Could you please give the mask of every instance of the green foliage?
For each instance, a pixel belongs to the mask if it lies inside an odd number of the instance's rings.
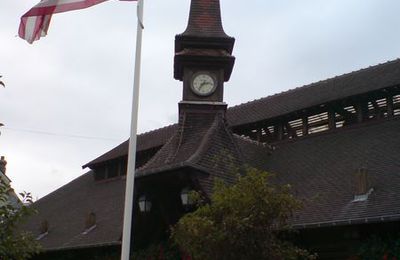
[[[395,236],[388,236],[384,237],[380,236],[371,236],[361,245],[359,253],[360,257],[364,260],[387,259],[400,259],[400,236],[393,237]]]
[[[9,198],[10,186],[0,179],[0,259],[5,260],[21,260],[26,259],[37,253],[39,250],[39,245],[35,239],[28,233],[17,230],[17,225],[21,223],[28,215],[34,213],[33,209],[25,205],[32,203],[32,198],[30,194],[25,192],[20,195],[23,197],[21,205],[14,205],[9,202]]]
[[[283,238],[283,234],[287,234],[291,228],[288,222],[294,211],[300,209],[301,203],[292,196],[289,185],[281,186],[273,185],[269,182],[270,177],[268,173],[254,169],[248,169],[247,174],[239,177],[236,184],[229,186],[220,181],[216,181],[215,188],[209,204],[199,203],[198,209],[192,213],[186,214],[172,229],[171,238],[183,249],[190,253],[194,259],[227,259],[231,260],[242,259],[315,259],[315,255],[311,255],[306,251],[298,248]]]
[[[5,86],[4,82],[0,80],[0,85],[4,87],[5,87]],[[0,78],[2,77],[1,75]]]

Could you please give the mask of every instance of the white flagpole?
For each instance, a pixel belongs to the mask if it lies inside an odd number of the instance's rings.
[[[129,145],[127,173],[126,182],[125,200],[123,226],[123,232],[121,254],[121,260],[129,260],[130,256],[131,235],[132,225],[134,189],[135,171],[137,136],[138,109],[139,101],[139,88],[140,82],[141,60],[142,34],[143,26],[143,0],[138,0],[137,7],[137,32],[136,45],[135,68],[134,77],[133,94],[131,118],[131,128]]]

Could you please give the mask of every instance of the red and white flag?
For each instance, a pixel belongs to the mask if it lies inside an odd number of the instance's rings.
[[[87,8],[88,7],[101,3],[108,0],[41,0],[41,2],[36,5],[21,17],[21,22],[19,28],[19,36],[24,39],[30,43],[32,43],[37,40],[41,37],[46,36],[49,26],[52,14]],[[121,0],[124,1],[137,1],[135,0]]]

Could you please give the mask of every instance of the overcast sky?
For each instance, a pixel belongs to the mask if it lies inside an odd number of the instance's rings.
[[[54,15],[49,29],[48,36],[30,45],[16,36],[20,17],[39,0],[2,0],[0,4],[0,72],[6,85],[6,89],[0,89],[0,121],[6,125],[1,129],[0,144],[0,155],[5,155],[8,161],[7,174],[12,180],[13,187],[18,192],[25,190],[33,193],[34,197],[42,197],[85,172],[81,166],[127,139],[129,134],[136,26],[136,3],[111,0],[88,9]],[[398,58],[400,54],[400,0],[255,0],[251,1],[221,0],[223,24],[227,34],[236,38],[234,52],[236,63],[231,79],[225,86],[225,101],[232,106],[355,70]],[[140,92],[139,133],[177,122],[178,103],[181,99],[182,83],[173,79],[174,35],[185,30],[189,10],[190,0],[145,0],[145,28],[143,42],[142,83]]]

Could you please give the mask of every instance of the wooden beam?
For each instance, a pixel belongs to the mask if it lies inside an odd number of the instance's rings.
[[[281,140],[283,139],[283,135],[284,129],[283,130],[283,125],[280,121],[280,123],[277,123],[274,127],[274,132],[277,140]]]
[[[336,114],[334,110],[333,109],[329,109],[328,112],[328,125],[330,130],[335,129],[336,127]]]
[[[258,128],[260,129],[257,129],[257,140],[258,142],[262,142],[262,128]]]
[[[290,136],[293,138],[297,138],[297,134],[296,132],[291,126],[288,122],[285,123],[285,127],[287,131],[287,132],[289,135]]]
[[[359,123],[363,122],[367,115],[368,110],[368,106],[365,102],[367,101],[361,100],[355,104],[355,106],[357,117],[357,122]]]
[[[381,109],[377,103],[376,100],[375,100],[371,101],[371,102],[374,108],[375,117],[378,119],[381,118],[382,114],[381,113]]]
[[[394,116],[394,109],[393,96],[388,96],[386,97],[387,109],[387,116],[390,118]]]
[[[302,119],[302,130],[303,136],[305,136],[309,134],[308,118],[309,117],[305,116]]]
[[[344,126],[349,125],[350,125],[356,122],[356,114],[354,114],[346,110],[342,107],[335,107],[334,111],[343,117],[344,124],[343,124]]]

